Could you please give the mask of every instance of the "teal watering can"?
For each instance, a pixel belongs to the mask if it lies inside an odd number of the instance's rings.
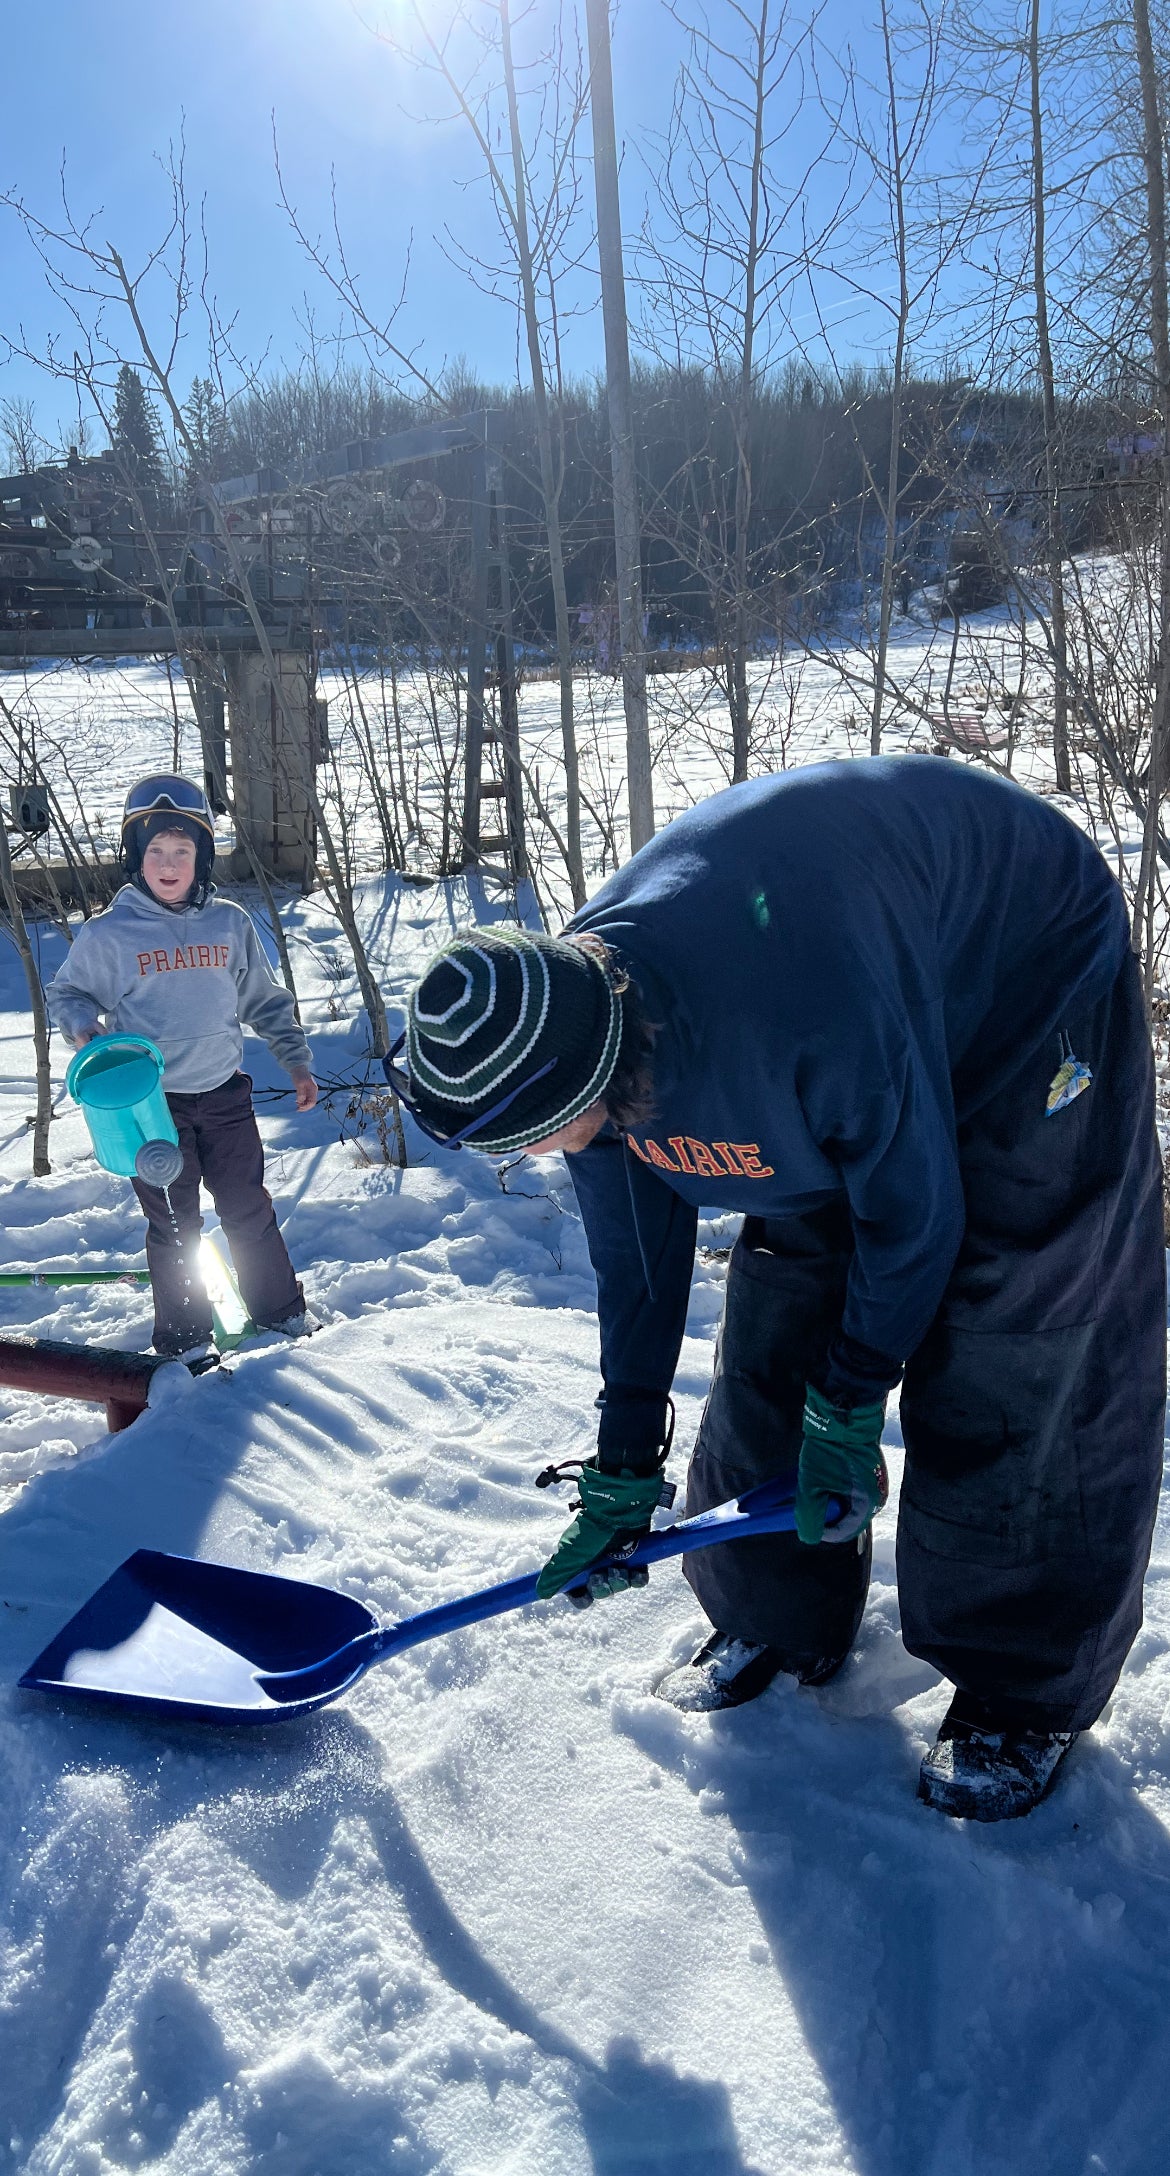
[[[98,1037],[75,1054],[66,1073],[66,1088],[82,1110],[98,1163],[108,1172],[161,1188],[177,1180],[184,1166],[177,1131],[161,1085],[165,1061],[159,1048],[147,1038],[126,1033]]]

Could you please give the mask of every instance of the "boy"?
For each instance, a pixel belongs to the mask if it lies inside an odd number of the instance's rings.
[[[258,1031],[295,1083],[297,1111],[308,1111],[318,1100],[309,1049],[288,991],[274,981],[249,914],[237,904],[217,898],[210,879],[215,852],[212,817],[203,790],[180,776],[145,777],[129,790],[124,810],[120,862],[129,880],[106,911],[84,925],[47,993],[51,1022],[75,1049],[107,1031],[144,1034],[159,1045],[166,1061],[165,1088],[183,1152],[183,1172],[167,1191],[133,1181],[148,1220],[147,1252],[155,1303],[154,1348],[167,1356],[191,1358],[208,1352],[213,1317],[198,1269],[200,1179],[206,1181],[230,1247],[244,1301],[256,1327],[302,1336],[312,1325],[263,1181],[263,1152],[252,1106],[250,1077],[240,1071],[243,1024]]]

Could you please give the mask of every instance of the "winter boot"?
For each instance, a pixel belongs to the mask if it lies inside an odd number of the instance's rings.
[[[304,1307],[270,1326],[282,1335],[292,1340],[316,1335],[323,1326],[317,1315]]]
[[[657,1697],[685,1712],[709,1712],[736,1707],[757,1697],[780,1671],[796,1676],[801,1684],[814,1685],[826,1682],[841,1667],[845,1657],[794,1656],[765,1645],[746,1642],[716,1631],[685,1665],[669,1673],[655,1689]]]
[[[208,1344],[178,1356],[191,1374],[196,1376],[215,1371],[221,1364],[221,1355],[213,1344]]]
[[[253,1323],[250,1334],[260,1338],[278,1335],[292,1341],[310,1337],[318,1333],[323,1326],[319,1317],[307,1308],[303,1307],[277,1321],[269,1323]]]
[[[1017,1718],[1009,1718],[973,1695],[957,1692],[931,1749],[922,1763],[918,1788],[919,1799],[948,1815],[990,1822],[1025,1815],[1043,1798],[1053,1782],[1058,1766],[1078,1735],[1075,1731],[1056,1732],[1029,1728]]]
[[[186,1366],[194,1373],[202,1372],[218,1364],[219,1355],[211,1339],[196,1340],[184,1347],[154,1346],[159,1358],[176,1361]]]

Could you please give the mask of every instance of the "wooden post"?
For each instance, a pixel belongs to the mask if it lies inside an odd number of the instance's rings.
[[[311,805],[313,753],[316,739],[315,688],[312,661],[307,651],[279,651],[272,655],[279,686],[275,686],[264,656],[248,651],[230,654],[226,660],[232,768],[232,792],[238,828],[245,829],[253,851],[267,874],[309,887],[315,878],[316,834]],[[241,880],[252,874],[248,855],[237,847]]]

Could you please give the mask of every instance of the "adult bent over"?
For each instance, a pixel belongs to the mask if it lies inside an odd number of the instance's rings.
[[[650,1524],[669,1436],[668,1397],[683,1335],[700,1203],[742,1212],[709,1396],[688,1474],[687,1514],[783,1475],[795,1485],[797,1532],[711,1547],[688,1558],[685,1572],[715,1630],[691,1662],[658,1689],[684,1707],[736,1705],[783,1671],[819,1684],[841,1667],[856,1636],[870,1579],[870,1521],[887,1493],[880,1443],[887,1395],[899,1379],[906,1463],[896,1548],[903,1640],[957,1688],[921,1777],[920,1795],[946,1812],[990,1819],[1026,1812],[1046,1790],[1068,1745],[1100,1715],[1135,1636],[1161,1472],[1165,1353],[1165,1274],[1151,1054],[1122,894],[1094,845],[1045,801],[976,770],[909,757],[823,765],[730,788],[673,823],[614,877],[557,940],[493,928],[448,945],[412,995],[407,1036],[411,1102],[428,1129],[489,1152],[565,1149],[597,1277],[603,1390],[597,1452],[581,1474],[582,1509],[541,1576],[543,1593],[585,1582],[589,1564]],[[825,1527],[833,1496],[846,1516]]]

